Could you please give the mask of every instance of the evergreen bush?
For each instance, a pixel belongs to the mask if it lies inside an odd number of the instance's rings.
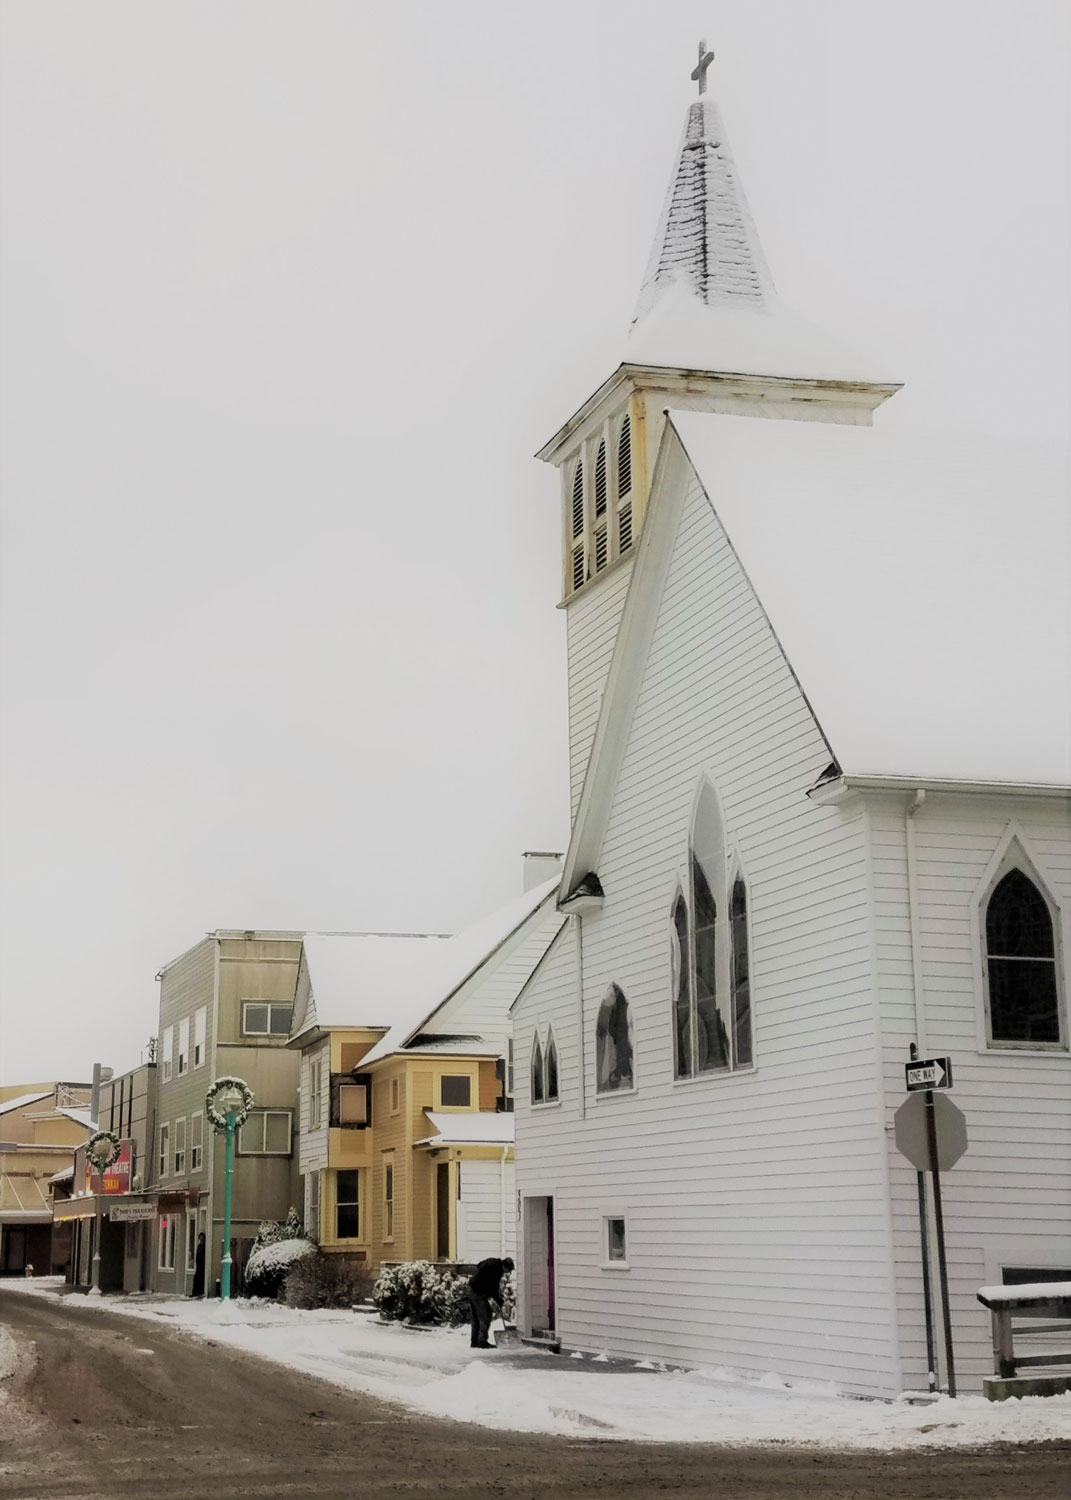
[[[384,1318],[412,1324],[457,1326],[468,1322],[470,1314],[466,1278],[425,1260],[395,1266],[383,1267],[371,1293],[372,1300]]]

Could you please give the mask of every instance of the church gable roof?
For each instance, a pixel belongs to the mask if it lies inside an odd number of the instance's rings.
[[[1018,443],[817,423],[782,423],[690,412],[671,412],[660,448],[645,526],[625,605],[562,883],[563,896],[596,865],[663,594],[687,482],[694,473],[728,538],[835,763],[846,774],[927,781],[984,782],[1013,787],[1071,785],[1071,522],[1067,506],[1066,452]]]

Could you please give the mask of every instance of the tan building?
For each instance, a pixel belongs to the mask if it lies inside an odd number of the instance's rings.
[[[205,1112],[205,1096],[212,1082],[222,1076],[240,1076],[253,1092],[255,1107],[236,1137],[232,1197],[232,1235],[236,1291],[241,1289],[241,1271],[262,1219],[284,1219],[289,1207],[300,1203],[295,1134],[299,1058],[287,1048],[302,935],[294,932],[221,930],[211,933],[161,970],[155,1131],[147,1181],[158,1208],[150,1229],[148,1280],[153,1289],[183,1294],[191,1290],[198,1233],[207,1234],[205,1290],[211,1294],[219,1277],[223,1251],[225,1150],[223,1137],[213,1133]]]
[[[122,1144],[118,1161],[101,1178],[87,1164],[84,1144],[75,1153],[73,1168],[53,1179],[53,1209],[56,1243],[65,1235],[69,1248],[66,1278],[77,1286],[91,1286],[99,1193],[101,1236],[100,1288],[104,1292],[145,1290],[150,1284],[150,1221],[156,1217],[155,1198],[144,1189],[150,1169],[155,1123],[156,1095],[156,1063],[151,1061],[101,1083],[97,1126],[114,1134]]]
[[[48,1082],[36,1085],[10,1086],[0,1091],[0,1275],[24,1274],[31,1265],[36,1274],[47,1274],[64,1269],[69,1253],[69,1235],[60,1233],[54,1244],[49,1186],[51,1177],[72,1165],[76,1148],[85,1142],[90,1132],[89,1108],[91,1084]]]
[[[300,1154],[305,1223],[325,1251],[364,1264],[421,1259],[468,1261],[513,1250],[515,1234],[513,1171],[512,1060],[508,1010],[564,921],[555,908],[556,873],[484,921],[452,937],[437,935],[307,935],[297,982],[291,1047],[301,1052]],[[538,856],[528,872],[537,879],[558,868],[557,856]]]

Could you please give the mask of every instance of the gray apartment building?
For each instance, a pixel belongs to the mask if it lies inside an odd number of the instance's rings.
[[[225,1138],[213,1132],[205,1112],[205,1096],[214,1079],[224,1075],[243,1078],[254,1094],[254,1109],[236,1136],[232,1193],[232,1252],[235,1268],[234,1290],[241,1290],[241,1273],[261,1220],[284,1218],[290,1205],[300,1203],[296,1119],[300,1056],[287,1049],[302,934],[297,932],[222,930],[212,932],[160,970],[156,1123],[146,1182],[157,1212],[149,1223],[148,1284],[153,1290],[188,1294],[192,1288],[198,1234],[206,1233],[206,1293],[212,1295],[218,1281],[223,1252]]]

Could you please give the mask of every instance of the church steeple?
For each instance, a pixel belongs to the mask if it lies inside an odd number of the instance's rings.
[[[728,144],[719,108],[712,99],[702,94],[690,106],[674,172],[640,292],[634,323],[641,319],[666,289],[678,285],[704,306],[765,308],[773,296],[774,288]]]

